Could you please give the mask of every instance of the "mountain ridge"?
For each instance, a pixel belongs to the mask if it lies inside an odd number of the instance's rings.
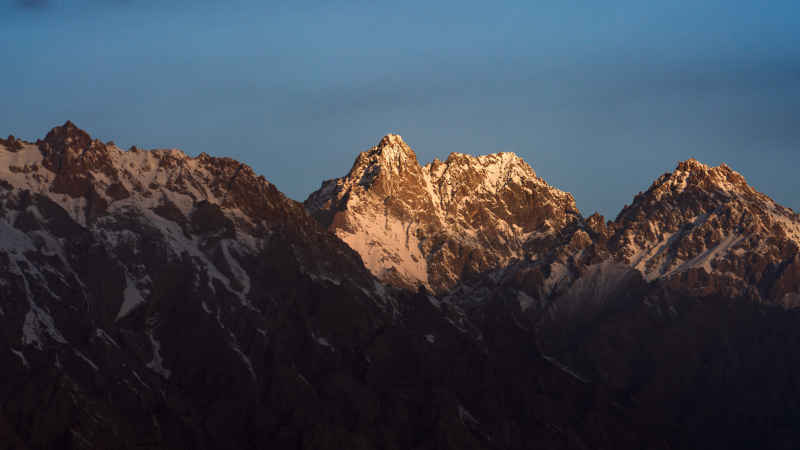
[[[453,286],[463,274],[478,272],[501,265],[513,258],[523,258],[533,234],[550,235],[580,215],[571,195],[547,185],[522,159],[511,153],[500,153],[478,157],[452,152],[444,162],[437,159],[423,166],[419,164],[413,151],[398,135],[387,135],[375,146],[359,155],[346,177],[326,181],[304,202],[310,213],[361,254],[370,270],[380,278],[399,286],[412,287],[418,284],[439,293]],[[541,198],[540,208],[529,208],[530,198]],[[388,148],[390,159],[380,159]],[[495,248],[494,252],[482,252],[483,247]],[[398,159],[392,155],[404,155]]]
[[[368,272],[358,254],[324,228],[302,208],[246,166],[228,158],[190,157],[178,150],[124,150],[96,140],[68,122],[36,144],[6,139],[0,149],[0,363],[4,368],[0,390],[0,439],[23,448],[217,449],[238,448],[520,448],[569,441],[565,448],[625,444],[598,431],[603,425],[628,430],[636,443],[647,442],[651,432],[611,413],[610,395],[603,386],[585,385],[538,354],[529,329],[503,326],[516,313],[503,305],[486,305],[487,314],[477,314],[423,292],[409,292],[383,285]],[[506,404],[505,397],[536,407],[521,416]],[[579,407],[578,397],[599,396],[595,407]],[[502,345],[510,338],[520,341],[516,349]],[[514,362],[516,371],[500,370]],[[475,372],[495,375],[475,379]]]
[[[787,259],[800,243],[800,216],[749,186],[743,176],[724,164],[713,168],[692,158],[678,163],[674,171],[658,176],[647,191],[636,195],[632,204],[624,207],[612,222],[595,213],[587,219],[581,215],[571,194],[550,187],[521,157],[505,152],[475,157],[452,151],[445,160],[420,165],[413,150],[396,134],[387,134],[370,150],[360,153],[346,177],[328,180],[303,203],[312,215],[359,254],[373,274],[393,285],[413,289],[418,284],[441,294],[463,278],[500,267],[512,261],[543,257],[566,232],[575,246],[584,248],[598,237],[602,242],[600,254],[633,267],[649,279],[673,275],[698,265],[710,272],[712,261],[748,244],[775,258]],[[248,203],[261,182],[281,206],[289,200],[248,166],[228,158],[190,157],[178,150],[124,151],[96,140],[70,122],[53,129],[34,145],[10,137],[6,146],[13,149],[4,181],[34,187],[32,183],[53,183],[47,191],[54,201],[73,202],[72,211],[85,207],[85,217],[72,217],[83,224],[113,204],[145,189],[138,181],[153,164],[179,170],[177,177],[162,180],[170,204],[176,206],[184,218],[190,213],[186,201],[210,200],[241,211],[240,227],[258,228],[243,217],[265,217],[263,207]],[[207,167],[213,159],[225,167],[213,180],[207,175],[198,180],[182,172],[188,167]],[[290,211],[282,206],[269,215],[278,220]],[[134,164],[134,158],[142,165],[134,170],[116,168]],[[42,158],[22,149],[36,146]],[[753,242],[752,235],[768,235]],[[211,191],[201,186],[210,182]]]
[[[475,157],[454,152],[444,161],[436,160],[420,166],[412,149],[398,135],[386,135],[374,148],[360,154],[347,176],[327,181],[303,203],[315,218],[361,254],[371,272],[388,283],[408,288],[419,284],[440,294],[454,287],[460,279],[507,265],[513,260],[541,258],[558,246],[559,239],[571,240],[571,247],[593,248],[593,258],[605,258],[632,266],[649,280],[676,275],[698,266],[711,273],[718,259],[737,260],[729,253],[742,251],[743,244],[758,248],[771,255],[766,259],[786,258],[800,243],[800,216],[749,186],[743,176],[724,164],[713,168],[692,158],[677,163],[675,170],[657,177],[647,191],[640,193],[618,213],[616,220],[608,221],[596,213],[587,218],[582,216],[570,194],[548,186],[522,159],[509,152]],[[540,194],[524,198],[521,208],[503,198],[505,191],[516,189]],[[380,155],[387,149],[405,159],[381,163]],[[718,234],[698,237],[716,225]],[[469,241],[471,235],[489,238]],[[734,276],[746,276],[738,268]]]
[[[69,121],[35,144],[11,138],[0,141],[0,362],[5,368],[0,385],[0,438],[32,448],[487,448],[753,448],[784,448],[800,439],[796,430],[799,360],[792,350],[800,338],[796,323],[800,302],[800,262],[795,231],[797,216],[747,185],[728,167],[713,168],[689,159],[660,177],[612,222],[597,214],[582,217],[571,194],[552,188],[515,154],[503,153],[476,157],[457,152],[423,166],[400,136],[389,135],[358,156],[348,176],[327,181],[305,205],[290,199],[247,166],[229,158],[191,157],[177,150],[124,150],[96,140]]]

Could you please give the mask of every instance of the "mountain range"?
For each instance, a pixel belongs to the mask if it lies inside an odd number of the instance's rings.
[[[401,136],[389,134],[358,156],[346,176],[325,181],[303,204],[290,199],[244,163],[202,154],[193,158],[178,150],[123,148],[97,140],[68,121],[33,144],[10,136],[0,140],[0,357],[4,369],[0,386],[0,448],[148,449],[303,448],[411,449],[646,448],[795,448],[800,442],[800,326],[800,216],[749,186],[742,175],[725,165],[710,167],[690,158],[657,179],[613,220],[581,214],[572,195],[547,184],[525,161],[510,152],[475,157],[457,152],[423,166]]]

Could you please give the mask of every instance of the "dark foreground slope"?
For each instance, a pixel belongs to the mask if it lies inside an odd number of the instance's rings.
[[[466,310],[453,301],[382,286],[364,267],[359,256],[248,167],[226,158],[190,157],[176,150],[128,151],[95,140],[68,122],[34,145],[9,139],[0,142],[0,334],[0,449],[106,449],[353,448],[360,449],[453,448],[667,448],[658,428],[642,422],[601,383],[588,382],[540,353],[532,323],[512,301],[488,300]]]

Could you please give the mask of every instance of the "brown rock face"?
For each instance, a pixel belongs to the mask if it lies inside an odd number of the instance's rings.
[[[800,336],[796,324],[800,293],[798,254],[800,242],[800,217],[749,186],[741,175],[726,166],[710,167],[691,159],[678,165],[675,171],[661,176],[611,223],[597,214],[564,229],[554,238],[540,243],[544,254],[465,281],[446,297],[452,302],[479,310],[488,301],[502,301],[519,306],[534,327],[539,349],[551,360],[568,367],[581,377],[611,386],[619,403],[630,405],[641,422],[668,424],[667,448],[780,448],[797,445],[800,435],[790,425],[798,416],[796,377],[783,375],[800,369],[794,343]]]
[[[436,292],[445,292],[465,277],[502,266],[537,251],[533,242],[556,234],[567,225],[581,219],[571,195],[553,188],[540,179],[526,163],[510,152],[477,157],[453,152],[445,161],[436,160],[421,167],[412,149],[397,135],[387,135],[373,148],[360,154],[347,177],[326,181],[304,204],[311,214],[359,253],[367,266],[376,276],[397,286],[412,287],[420,284]]]
[[[768,197],[749,186],[741,175],[725,165],[710,167],[693,160],[679,163],[675,171],[659,178],[648,191],[636,197],[632,205],[624,208],[613,225],[615,232],[608,244],[609,248],[621,261],[625,261],[644,273],[649,279],[668,278],[693,268],[699,268],[724,278],[743,281],[743,286],[752,286],[756,296],[754,300],[768,300],[773,297],[768,286],[775,276],[777,268],[800,250],[800,218],[789,209],[777,204]]]
[[[800,441],[800,359],[798,355],[800,300],[799,217],[748,186],[743,177],[726,166],[711,168],[691,159],[658,179],[611,223],[598,214],[582,219],[570,195],[548,186],[518,157],[505,153],[476,157],[456,153],[423,166],[399,136],[389,135],[358,157],[347,177],[327,182],[302,205],[291,200],[247,166],[228,158],[190,157],[178,150],[126,150],[98,142],[69,122],[35,145],[12,139],[0,141],[0,393],[0,441],[16,448],[205,448],[378,449],[797,448]],[[380,283],[370,272],[385,282],[408,288],[421,284],[435,291],[398,289]]]
[[[401,291],[382,285],[367,270],[356,253],[249,167],[227,158],[189,157],[178,150],[127,151],[96,141],[69,123],[52,131],[38,146],[25,143],[13,152],[0,146],[0,378],[0,441],[14,448],[225,449],[235,448],[306,449],[390,449],[656,448],[661,436],[632,423],[604,387],[583,382],[539,355],[531,322],[513,306],[499,300],[472,311],[425,293]],[[381,152],[363,155],[363,167],[381,166],[358,186],[380,193],[382,216],[414,221],[419,208],[435,211],[424,220],[444,229],[448,221],[412,182],[430,178],[395,137],[386,138]],[[468,215],[455,207],[452,220],[489,233],[484,222],[505,212],[486,204]],[[527,230],[544,229],[553,224],[531,216],[515,226]],[[467,246],[444,235],[441,243],[456,254]],[[364,224],[338,210],[330,223]],[[472,183],[481,182],[481,172],[476,170]]]
[[[6,139],[0,138],[0,145],[4,146],[8,151],[15,152],[23,148],[23,142],[17,139],[13,135],[9,135]]]
[[[557,305],[560,297],[588,273],[590,268],[601,263],[623,264],[640,273],[648,282],[665,284],[680,295],[706,296],[717,295],[728,298],[746,298],[752,301],[781,305],[794,303],[798,292],[796,256],[800,247],[800,217],[749,186],[741,175],[725,165],[710,167],[692,159],[679,164],[674,172],[660,176],[647,191],[636,196],[632,204],[622,210],[615,221],[606,224],[601,216],[595,215],[566,227],[553,237],[539,242],[540,255],[488,276],[492,284],[499,277],[520,288],[536,302]],[[534,273],[530,280],[522,281],[526,272]]]

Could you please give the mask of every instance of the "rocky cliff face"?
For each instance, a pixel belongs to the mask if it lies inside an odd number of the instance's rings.
[[[795,326],[800,289],[800,216],[749,186],[742,175],[727,166],[710,167],[692,159],[679,163],[673,172],[662,175],[611,222],[596,214],[584,219],[578,212],[571,196],[548,186],[522,161],[511,153],[474,157],[453,153],[446,161],[420,166],[411,150],[397,136],[387,136],[375,147],[360,155],[347,177],[328,181],[304,203],[314,216],[361,255],[370,271],[387,282],[407,287],[418,282],[438,293],[439,301],[460,308],[468,318],[482,317],[500,305],[509,313],[495,327],[521,327],[532,332],[519,340],[533,340],[543,358],[581,380],[610,387],[613,397],[643,423],[656,424],[669,448],[788,448],[800,443],[800,435],[790,426],[798,417],[800,359],[793,349],[800,336]]]
[[[545,255],[529,260],[519,261],[458,285],[446,298],[469,309],[490,301],[514,302],[534,327],[538,347],[546,357],[566,366],[585,379],[611,386],[619,402],[633,407],[636,416],[648,423],[669,424],[668,441],[673,448],[744,448],[755,445],[768,448],[784,448],[800,442],[800,437],[789,424],[797,418],[797,376],[800,372],[798,353],[792,349],[800,334],[792,324],[797,320],[798,215],[750,187],[741,175],[725,165],[713,168],[691,160],[680,163],[674,172],[662,175],[611,223],[596,214],[563,229]]]
[[[632,205],[622,210],[614,225],[616,231],[609,244],[618,257],[642,272],[648,279],[692,276],[686,274],[700,269],[720,279],[722,283],[736,286],[740,293],[757,299],[782,301],[789,292],[773,284],[800,249],[800,216],[749,186],[741,175],[725,165],[711,168],[692,159],[679,164],[675,171],[659,178],[648,191],[636,197]]]
[[[581,218],[571,195],[550,186],[535,174],[528,164],[512,153],[500,153],[478,157],[452,152],[445,161],[436,160],[424,166],[420,165],[413,150],[397,135],[387,135],[374,147],[358,156],[349,174],[342,178],[327,181],[305,201],[305,207],[325,226],[359,253],[370,271],[385,282],[404,287],[421,285],[437,293],[446,292],[463,278],[505,265],[514,260],[540,254],[548,242],[564,228]]]
[[[547,185],[524,161],[509,152],[477,157],[452,152],[445,162],[437,160],[421,167],[412,149],[397,135],[387,135],[374,147],[359,155],[348,176],[327,181],[304,202],[310,213],[360,254],[369,270],[382,281],[410,289],[420,285],[442,295],[472,277],[527,260],[526,270],[540,271],[541,282],[529,293],[542,298],[564,289],[583,274],[586,268],[603,262],[623,265],[640,272],[646,281],[670,279],[687,289],[697,289],[792,305],[798,303],[795,256],[800,248],[800,216],[749,186],[743,176],[725,165],[711,168],[693,159],[680,163],[674,171],[661,176],[611,223],[598,215],[582,218],[571,195]],[[529,267],[546,265],[546,273]]]
[[[94,140],[69,122],[52,130],[44,140],[12,150],[0,146],[0,290],[5,372],[3,414],[17,438],[32,448],[226,448],[243,448],[265,437],[247,432],[255,414],[267,414],[264,424],[281,422],[279,407],[269,411],[247,397],[280,403],[281,389],[297,389],[312,369],[281,362],[295,352],[319,356],[330,363],[333,350],[346,354],[352,338],[369,335],[392,317],[393,301],[362,266],[356,253],[322,229],[303,210],[248,167],[232,160],[201,155],[194,159],[177,150],[127,151]],[[334,325],[331,317],[347,314],[354,320]],[[290,381],[272,382],[275,370],[281,372]],[[294,316],[294,309],[314,311]]]
[[[734,298],[791,309],[798,306],[798,252],[800,248],[800,216],[749,186],[743,176],[726,166],[710,167],[692,159],[678,164],[675,170],[658,178],[647,191],[636,196],[632,204],[623,208],[616,220],[607,223],[600,215],[578,220],[562,229],[539,255],[487,272],[479,280],[466,280],[448,295],[452,298],[479,300],[497,284],[517,289],[524,298],[524,308],[543,322],[574,323],[577,315],[598,314],[612,303],[644,290],[667,289],[674,296]]]
[[[377,147],[361,155],[349,177],[328,181],[306,201],[306,208],[359,253],[374,274],[400,286],[408,286],[415,280],[442,295],[480,278],[515,280],[516,285],[526,285],[526,294],[544,304],[568,290],[582,276],[602,270],[638,272],[645,282],[671,283],[689,292],[741,297],[790,307],[798,303],[797,256],[800,245],[800,216],[749,186],[742,175],[726,166],[709,167],[693,159],[680,163],[674,171],[660,176],[646,192],[638,194],[611,223],[598,214],[583,218],[575,207],[572,197],[543,183],[523,161],[510,153],[475,157],[453,153],[445,163],[436,161],[420,168],[404,143],[415,176],[402,176],[398,171],[382,173],[379,159],[370,167],[382,187],[391,184],[393,195],[384,195],[384,189],[353,183],[363,171],[366,154],[378,159],[387,137]],[[376,206],[379,197],[387,204],[402,204],[393,210]],[[390,225],[408,232],[400,235],[385,233]],[[457,254],[471,255],[466,264],[452,256]],[[416,271],[407,270],[413,260]],[[406,274],[397,281],[396,274]]]
[[[795,448],[800,439],[795,425],[800,418],[800,358],[797,353],[800,276],[798,216],[747,185],[742,176],[726,166],[709,167],[691,159],[660,177],[611,223],[598,215],[582,218],[571,196],[546,184],[519,157],[506,153],[476,157],[456,153],[423,166],[399,136],[390,135],[359,156],[347,177],[328,181],[302,205],[289,199],[245,165],[227,158],[191,157],[177,150],[126,150],[98,141],[68,122],[34,144],[11,137],[0,141],[0,331],[0,441],[10,448],[208,448],[437,448],[516,449],[539,448]]]
[[[370,274],[359,255],[249,167],[227,158],[191,157],[177,150],[121,150],[111,143],[101,143],[68,121],[34,144],[9,138],[0,143],[0,364],[4,367],[0,389],[0,440],[12,448],[226,449],[231,448],[661,448],[659,432],[633,422],[603,385],[587,383],[539,353],[531,323],[506,301],[487,301],[472,309],[423,292],[406,292],[383,285]],[[353,234],[378,240],[398,234],[419,241],[420,272],[396,270],[401,280],[445,286],[467,270],[483,271],[525,251],[534,234],[549,235],[572,221],[573,200],[534,178],[521,179],[531,169],[509,154],[477,159],[452,154],[447,162],[420,167],[411,151],[395,137],[387,137],[378,147],[361,155],[346,183],[326,184],[328,206],[361,197],[346,208],[316,208],[323,220]],[[438,278],[425,278],[436,265],[460,259],[467,261]],[[531,198],[562,215],[563,220],[524,207]],[[385,220],[378,234],[365,233],[366,220],[377,216]],[[477,207],[455,180],[470,179],[472,192],[481,197]],[[403,263],[413,262],[409,243],[400,245],[409,253],[395,254]],[[495,256],[503,240],[515,243]],[[466,238],[454,237],[453,230],[465,230]],[[382,249],[398,250],[387,240]],[[472,260],[462,255],[479,252]]]

